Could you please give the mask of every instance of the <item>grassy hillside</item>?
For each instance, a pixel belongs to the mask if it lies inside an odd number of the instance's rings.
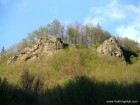
[[[114,100],[135,100],[137,105],[139,99],[140,99],[139,93],[140,87],[140,61],[138,61],[133,64],[126,64],[126,62],[118,58],[111,57],[98,55],[94,48],[78,48],[70,47],[69,49],[57,51],[55,54],[48,56],[43,56],[41,60],[14,63],[9,65],[4,64],[4,63],[0,65],[0,77],[2,78],[6,77],[8,79],[0,79],[0,104],[3,105],[62,105],[104,105],[108,104],[107,101]],[[25,71],[29,71],[30,75],[29,73]],[[126,103],[125,101],[121,103]]]
[[[49,88],[42,89],[43,84],[42,83],[39,79],[35,78],[35,76],[31,74],[30,75],[28,71],[25,71],[21,77],[21,79],[18,85],[15,85],[8,83],[6,79],[0,79],[0,104],[3,105],[53,105],[107,105],[112,103],[123,104],[137,104],[139,103],[140,95],[139,97],[140,89],[140,83],[136,82],[135,82],[131,84],[123,83],[119,84],[116,82],[111,82],[107,83],[96,81],[95,79],[89,78],[85,76],[78,76],[64,84],[65,85],[58,85],[52,88],[48,89]]]
[[[8,78],[8,81],[16,83],[19,79],[20,75],[22,74],[23,70],[28,70],[32,73],[42,78],[48,86],[52,86],[58,84],[62,84],[66,82],[68,80],[73,78],[77,76],[85,75],[91,78],[94,78],[99,81],[106,82],[115,81],[119,83],[123,82],[132,83],[135,81],[140,81],[140,69],[139,71],[140,65],[140,61],[137,62],[133,64],[127,64],[123,61],[117,58],[105,56],[98,55],[95,50],[94,48],[86,49],[88,48],[82,48],[78,49],[71,47],[71,48],[64,50],[59,51],[56,53],[52,55],[44,57],[43,58],[42,60],[26,62],[25,64],[24,62],[8,65],[9,66],[4,65],[4,64],[0,66],[0,76]]]

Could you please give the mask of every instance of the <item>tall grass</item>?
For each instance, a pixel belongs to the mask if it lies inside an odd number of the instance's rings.
[[[42,91],[39,88],[39,91],[34,89],[36,86],[36,80],[32,77],[36,77],[32,74],[28,74],[30,73],[25,71],[21,77],[21,83],[22,85],[19,84],[15,85],[11,84],[5,79],[0,79],[0,105],[109,105],[108,101],[112,101],[116,100],[116,101],[120,100],[123,105],[125,101],[126,104],[131,104],[126,102],[127,101],[132,102],[130,101],[135,101],[135,104],[138,104],[140,100],[140,94],[139,96],[140,90],[140,83],[136,82],[132,84],[123,83],[119,84],[115,82],[110,82],[106,83],[97,81],[95,79],[86,77],[87,76],[78,76],[73,79],[68,81],[63,85],[57,85],[50,89],[47,88]],[[37,88],[41,87],[37,84]],[[23,80],[23,76],[25,80],[24,82]],[[35,81],[34,83],[32,82]]]
[[[121,100],[123,101],[128,100],[134,100],[138,102],[136,103],[137,105],[140,97],[139,95],[140,89],[140,85],[139,83],[127,84],[125,83],[119,84],[115,82],[110,82],[106,84],[102,82],[97,82],[97,81],[93,79],[93,80],[84,76],[80,76],[82,77],[77,77],[73,80],[70,81],[66,84],[63,87],[58,85],[58,86],[46,92],[46,93],[42,96],[46,98],[42,98],[44,102],[43,103],[43,104],[48,105],[108,105],[107,101]]]
[[[2,77],[6,77],[9,81],[13,83],[17,83],[21,74],[24,69],[28,69],[30,72],[38,76],[43,80],[45,81],[44,84],[48,86],[47,87],[51,88],[57,84],[63,84],[69,80],[73,79],[76,76],[86,75],[86,76],[91,78],[93,77],[98,81],[105,82],[109,82],[114,81],[118,83],[127,82],[127,83],[140,82],[140,73],[139,69],[140,67],[140,63],[139,61],[133,64],[127,64],[123,61],[120,59],[113,57],[102,56],[97,54],[95,49],[91,48],[92,49],[85,48],[81,49],[74,48],[70,48],[72,49],[61,50],[52,55],[44,57],[44,59],[36,61],[31,61],[19,63],[12,64],[3,69],[1,70],[0,68],[0,76]]]

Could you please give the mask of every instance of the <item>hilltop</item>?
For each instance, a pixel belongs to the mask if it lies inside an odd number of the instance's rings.
[[[137,101],[139,99],[139,95],[134,93],[139,93],[140,81],[140,60],[139,43],[127,38],[123,38],[115,37],[110,34],[99,27],[95,26],[86,26],[82,31],[80,26],[69,26],[67,32],[62,34],[61,25],[56,28],[52,28],[52,26],[55,27],[54,22],[51,27],[44,27],[36,31],[32,32],[27,39],[23,39],[20,43],[13,48],[14,50],[10,48],[6,50],[3,48],[1,52],[0,65],[0,91],[2,94],[0,95],[3,99],[2,104],[7,102],[7,105],[11,102],[13,105],[17,105],[22,103],[24,105],[34,105],[38,104],[45,105],[63,105],[65,102],[71,105],[75,105],[75,103],[86,105],[91,104],[101,104],[105,105],[105,101],[111,97],[114,99],[129,99],[134,97]],[[47,34],[54,31],[55,34]],[[85,97],[89,94],[86,100]],[[7,64],[7,59],[9,63]],[[108,94],[106,98],[104,97]],[[71,94],[71,97],[68,96]],[[42,34],[46,32],[46,34]],[[118,93],[114,94],[111,93]]]
[[[61,38],[45,39],[47,38],[40,38],[37,42],[37,43],[32,46],[24,48],[24,49],[20,51],[14,56],[9,59],[7,63],[9,64],[10,63],[20,62],[24,62],[32,60],[39,60],[39,61],[46,57],[50,57],[48,56],[58,52],[60,50],[68,48],[68,44],[62,42]],[[97,49],[98,54],[106,55],[106,56],[110,57],[112,56],[120,58],[123,60],[125,60],[125,58],[123,52],[120,47],[118,43],[116,42],[115,38],[112,37],[110,38],[109,39],[104,41],[104,43],[100,45]]]
[[[123,80],[130,82],[129,80],[124,77],[132,77],[132,83],[135,79],[139,81],[137,77],[139,74],[134,78],[133,77],[131,72],[135,71],[139,72],[137,68],[139,61],[139,46],[138,48],[139,43],[127,38],[114,37],[108,32],[102,29],[99,23],[95,26],[91,25],[86,25],[84,26],[77,23],[74,25],[68,25],[67,30],[59,20],[55,20],[46,26],[40,28],[40,29],[36,30],[29,34],[27,38],[22,40],[19,44],[6,50],[3,48],[1,52],[1,56],[0,61],[1,65],[0,69],[1,69],[0,74],[2,77],[6,76],[9,80],[14,82],[18,80],[19,76],[24,69],[35,72],[37,75],[41,75],[44,78],[49,75],[50,81],[54,78],[59,78],[61,82],[65,78],[70,78],[76,75],[81,75],[81,74],[85,75],[93,73],[96,78],[97,76],[99,80],[102,80],[101,78],[105,78],[104,80],[110,80],[121,81],[116,78],[116,80],[113,72],[118,73],[118,69],[123,72],[124,71],[128,73],[128,72],[132,75],[126,76],[122,76]],[[109,74],[104,74],[104,68]],[[64,77],[61,81],[60,74]],[[10,64],[6,66],[7,60]],[[133,69],[129,71],[125,71],[125,70]],[[55,84],[55,82],[51,82],[51,84]],[[108,76],[113,79],[108,79]],[[57,76],[54,75],[59,75]]]

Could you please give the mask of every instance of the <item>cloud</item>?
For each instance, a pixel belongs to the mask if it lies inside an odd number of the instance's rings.
[[[101,26],[105,27],[107,30],[113,32],[113,34],[118,34],[119,36],[126,37],[130,38],[139,42],[140,43],[140,11],[140,3],[138,3],[139,5],[135,5],[131,3],[132,4],[122,4],[121,1],[117,0],[108,0],[108,2],[103,3],[98,6],[95,6],[90,9],[90,13],[86,18],[84,22],[85,24],[89,23],[98,24],[96,23],[100,22]],[[113,28],[109,28],[112,26],[113,26]]]
[[[140,21],[140,3],[138,6],[130,5],[132,6],[127,6],[128,12],[131,12],[131,16],[129,17],[128,15],[127,19],[130,21],[126,24],[121,25],[116,28],[116,32],[123,37],[127,37],[132,39],[140,43],[140,23],[139,25]]]
[[[129,38],[137,40],[137,39],[139,36],[138,37],[139,31],[134,27],[136,26],[131,25],[125,26],[123,25],[121,26],[116,29],[119,34],[121,34],[122,37],[129,37]],[[132,36],[132,34],[133,34],[133,35]]]
[[[117,0],[112,0],[112,1],[107,4],[106,3],[103,7],[103,5],[98,7],[93,7],[91,10],[91,12],[95,12],[96,15],[102,15],[106,18],[113,19],[123,19],[127,16],[122,12],[124,11],[120,11],[120,7],[121,8],[123,7],[119,4],[118,4]]]
[[[105,4],[100,4],[102,5],[92,7],[90,11],[90,15],[85,19],[85,23],[92,22],[94,23],[98,21],[99,22],[105,24],[103,23],[108,23],[109,21],[120,20],[125,19],[127,15],[126,15],[124,11],[125,11],[124,9],[122,10],[119,9],[122,8],[122,4],[121,6],[117,1],[118,0],[111,0],[108,4],[108,2]]]

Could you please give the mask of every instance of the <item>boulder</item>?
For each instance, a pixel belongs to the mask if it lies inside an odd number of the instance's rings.
[[[111,38],[105,41],[104,42],[104,43],[100,45],[97,49],[97,52],[100,54],[109,56],[113,56],[121,58],[124,60],[124,56],[122,51],[115,39],[116,38],[111,37]]]
[[[29,60],[33,60],[40,59],[42,55],[45,56],[43,55],[47,56],[51,55],[58,50],[60,50],[64,48],[63,46],[64,44],[61,40],[60,38],[51,38],[49,39],[45,38],[40,38],[35,45],[31,46],[32,47],[27,47],[24,49],[20,51],[14,56],[9,59],[7,63],[11,63],[19,61],[24,62]]]

